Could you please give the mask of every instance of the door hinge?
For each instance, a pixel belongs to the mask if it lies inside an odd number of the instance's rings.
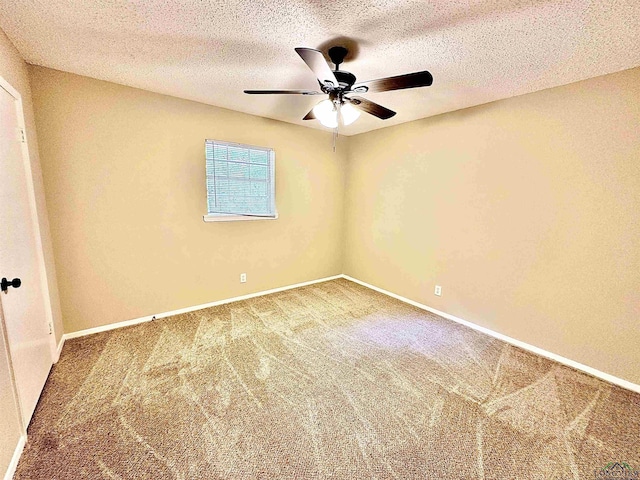
[[[26,143],[26,134],[24,129],[23,128],[19,128],[19,141],[22,143]]]
[[[53,329],[52,324],[51,322],[48,323],[49,329],[49,334],[51,335],[53,333]]]

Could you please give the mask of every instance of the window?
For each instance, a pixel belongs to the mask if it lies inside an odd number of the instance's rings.
[[[277,218],[275,206],[275,154],[273,149],[230,143],[213,140],[205,140],[207,198],[208,212],[203,218],[207,221],[273,219]]]

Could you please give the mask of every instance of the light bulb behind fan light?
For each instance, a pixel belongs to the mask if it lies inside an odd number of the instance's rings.
[[[340,110],[342,119],[342,123],[346,126],[352,124],[355,120],[359,118],[360,114],[360,111],[354,107],[349,103],[345,103],[341,105]]]
[[[336,128],[338,125],[338,112],[334,104],[331,100],[327,99],[318,103],[313,109],[313,113],[316,118],[325,126],[329,128]]]

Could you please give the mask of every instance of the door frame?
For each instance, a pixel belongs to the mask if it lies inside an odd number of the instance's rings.
[[[10,381],[12,388],[12,395],[17,408],[16,415],[17,415],[20,427],[20,434],[26,441],[27,433],[27,425],[24,424],[23,415],[22,413],[23,409],[19,396],[17,384],[13,367],[13,361],[10,349],[9,339],[8,337],[4,315],[2,308],[2,302],[0,296],[0,335],[2,335],[5,346],[5,352],[0,352],[0,355],[6,354],[8,360],[8,364],[10,377]]]
[[[22,132],[23,137],[21,143],[22,160],[26,181],[27,194],[29,205],[31,227],[35,238],[37,260],[44,305],[45,317],[50,333],[50,351],[52,363],[56,363],[59,356],[55,333],[49,283],[47,276],[47,269],[45,259],[39,217],[47,213],[38,211],[28,140],[29,134],[26,128],[22,98],[21,94],[0,74],[0,88],[4,89],[15,100],[18,127]],[[2,328],[6,333],[6,320],[3,314],[2,319],[3,324]],[[8,353],[11,358],[11,347],[7,344]],[[17,387],[14,380],[14,389],[17,396]]]

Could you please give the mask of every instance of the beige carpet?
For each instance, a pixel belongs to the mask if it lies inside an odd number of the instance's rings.
[[[640,396],[626,391],[344,280],[336,280],[69,341],[50,376],[29,430],[29,440],[14,478],[23,479],[395,479],[592,479],[596,469],[618,460],[640,468]]]

